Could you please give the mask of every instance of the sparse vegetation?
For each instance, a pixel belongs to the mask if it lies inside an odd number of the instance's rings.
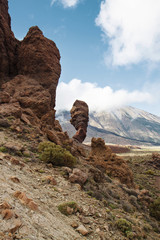
[[[77,212],[78,208],[78,206],[76,202],[67,202],[62,204],[61,203],[58,207],[58,210],[63,214],[67,216],[73,213]]]
[[[146,171],[145,174],[152,175],[154,175],[154,171],[150,169]]]
[[[7,152],[7,148],[3,146],[0,147],[0,152],[4,152],[3,153]]]
[[[150,214],[153,218],[154,216],[159,222],[160,220],[160,198],[156,199],[150,206]]]
[[[132,226],[130,222],[125,219],[121,218],[118,220],[117,220],[116,224],[119,230],[122,232],[126,235],[130,232],[131,232],[132,228]]]
[[[55,144],[51,142],[44,142],[40,143],[38,148],[40,155],[40,159],[45,162],[47,163],[51,163],[56,166],[65,166],[72,167],[74,166],[76,162],[76,158],[68,151],[60,146]]]

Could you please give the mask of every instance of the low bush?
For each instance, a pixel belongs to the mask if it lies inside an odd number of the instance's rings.
[[[39,144],[38,150],[40,154],[40,159],[45,162],[47,163],[51,163],[56,166],[64,166],[73,167],[75,165],[76,161],[76,159],[70,152],[63,148],[59,145],[57,145],[51,142],[43,142]]]
[[[153,218],[154,216],[159,222],[160,220],[160,198],[157,198],[150,206],[149,211],[150,209],[150,214]]]
[[[116,224],[119,230],[125,234],[125,235],[132,230],[132,226],[130,222],[125,219],[121,218],[118,220],[117,220]]]
[[[3,153],[7,152],[7,148],[3,146],[0,147],[0,152],[4,152]]]
[[[76,213],[77,212],[79,208],[76,202],[68,202],[61,204],[58,206],[58,210],[63,214],[67,216],[73,214],[71,213]]]

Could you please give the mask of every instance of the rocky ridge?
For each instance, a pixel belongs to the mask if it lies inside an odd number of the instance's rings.
[[[85,141],[90,143],[91,138],[95,136],[99,137],[104,139],[107,144],[111,143],[115,144],[128,145],[160,145],[160,117],[154,115],[139,109],[134,108],[129,106],[122,108],[116,109],[112,111],[100,112],[93,112],[89,114],[89,120],[87,134]],[[69,121],[70,117],[70,113],[66,111],[58,112],[56,117],[59,119],[61,125],[65,132],[66,128],[70,137],[74,134],[74,129],[70,125]]]

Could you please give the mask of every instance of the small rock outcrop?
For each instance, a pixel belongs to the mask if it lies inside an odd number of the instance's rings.
[[[84,101],[76,100],[74,103],[72,108],[70,112],[71,114],[71,119],[70,121],[73,126],[74,126],[77,131],[75,135],[74,134],[73,139],[75,139],[79,142],[82,143],[86,137],[87,129],[89,118],[89,113],[88,106]]]
[[[132,172],[125,161],[120,157],[113,153],[112,153],[111,149],[107,146],[105,144],[104,140],[100,138],[92,138],[91,145],[91,152],[87,160],[92,162],[92,164],[100,169],[104,169],[108,175],[113,177],[119,179],[121,183],[128,185],[130,187],[134,187],[133,176]]]

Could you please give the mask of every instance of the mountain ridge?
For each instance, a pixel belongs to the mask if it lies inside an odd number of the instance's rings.
[[[113,110],[109,112],[105,111],[101,112],[91,112],[90,117],[87,135],[86,142],[90,142],[90,141],[93,136],[102,137],[105,141],[107,143],[119,144],[126,145],[126,144],[131,145],[160,145],[160,117],[139,109],[129,106]],[[61,124],[63,129],[71,136],[74,134],[74,130],[70,126],[69,118],[70,120],[70,113],[66,111],[57,113],[57,117]]]

